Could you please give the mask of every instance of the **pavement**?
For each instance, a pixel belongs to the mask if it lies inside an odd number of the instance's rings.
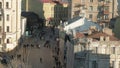
[[[21,57],[25,59],[24,61],[28,64],[26,65],[31,65],[31,68],[63,68],[57,63],[60,62],[58,63],[62,62],[60,56],[62,52],[61,51],[63,50],[58,51],[60,52],[59,56],[57,53],[57,49],[59,48],[59,45],[56,40],[56,37],[58,37],[59,31],[57,30],[55,30],[55,35],[54,32],[51,30],[53,29],[47,28],[44,29],[45,34],[41,37],[43,37],[43,39],[40,39],[39,32],[36,33],[39,33],[35,35],[37,36],[33,38],[27,38],[26,42],[25,40],[23,44],[24,45],[28,45],[26,44],[30,45],[26,48],[22,48],[19,53],[23,54],[23,57]],[[48,42],[49,40],[49,44],[48,47],[46,47],[44,46],[47,40]],[[37,47],[37,45],[40,45],[40,48]],[[34,47],[29,46],[32,44]],[[58,58],[55,58],[56,57]]]
[[[9,67],[16,68],[64,68],[63,65],[64,67],[63,61],[64,63],[64,52],[63,52],[64,50],[63,41],[61,42],[59,38],[60,44],[57,40],[56,42],[56,38],[60,35],[57,34],[59,34],[59,30],[56,29],[54,34],[54,32],[53,32],[51,28],[47,27],[49,28],[44,28],[44,32],[45,32],[42,36],[40,35],[40,31],[38,29],[34,37],[30,37],[24,38],[23,42],[20,46],[22,47],[15,49],[17,50],[14,50],[12,54],[15,55],[14,58],[15,59],[12,59],[7,67],[4,67],[5,65],[0,64],[0,68],[11,68]],[[45,47],[45,45],[46,41],[47,43]],[[41,36],[41,38],[39,37]],[[48,41],[50,42],[47,42]]]

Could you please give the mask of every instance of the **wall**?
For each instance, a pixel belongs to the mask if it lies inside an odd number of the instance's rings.
[[[40,18],[44,18],[44,14],[43,16],[44,13],[43,8],[43,3],[40,2],[40,0],[28,0],[28,11],[30,11],[34,12],[38,14]],[[22,11],[26,11],[26,0],[22,0]]]

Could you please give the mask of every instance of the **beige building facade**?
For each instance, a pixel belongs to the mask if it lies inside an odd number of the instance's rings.
[[[83,16],[94,22],[109,22],[110,19],[115,17],[118,16],[117,10],[118,12],[117,8],[117,4],[118,6],[117,0],[103,0],[105,1],[101,0],[72,0],[71,3],[72,7],[71,5],[71,18],[78,16]]]
[[[111,31],[106,33],[105,32],[101,32],[92,34],[87,37],[88,38],[83,38],[79,39],[79,41],[74,47],[74,55],[75,53],[74,60],[75,58],[74,63],[74,68],[80,68],[78,67],[83,68],[120,68],[120,41],[112,35],[111,35]],[[109,33],[110,33],[110,34],[106,34]]]
[[[60,23],[60,21],[64,21],[68,20],[68,4],[67,3],[63,3],[58,1],[54,2],[55,1],[50,1],[52,2],[43,3],[43,7],[44,15],[46,22],[46,26],[51,25],[51,24],[54,25],[59,25]]]
[[[15,48],[18,44],[20,40],[21,34],[21,0],[0,0],[0,11],[1,9],[0,14],[0,51],[9,51]]]

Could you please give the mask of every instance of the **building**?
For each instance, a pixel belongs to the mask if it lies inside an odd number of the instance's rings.
[[[39,15],[40,18],[44,19],[44,15],[42,14],[44,14],[43,7],[43,2],[42,4],[41,0],[22,0],[22,11],[31,12],[33,12]]]
[[[106,29],[105,29],[105,31],[91,34],[92,35],[87,36],[87,38],[83,37],[78,39],[76,44],[74,46],[74,55],[75,53],[74,60],[74,68],[119,68],[120,66],[120,42],[117,38],[112,35],[111,36],[111,31],[110,31]],[[109,34],[106,34],[106,32],[104,32],[107,31],[109,32],[107,32]]]
[[[46,20],[46,25],[51,24],[55,24],[56,25],[60,23],[60,21],[64,21],[68,20],[68,3],[64,1],[58,0],[33,0],[35,1],[31,0],[23,0],[23,11],[28,11],[37,13],[39,16],[41,18]],[[24,8],[25,7],[27,8]]]
[[[117,0],[118,4],[117,9],[118,7],[118,13],[120,16],[120,0]]]
[[[115,17],[118,16],[117,11],[118,11],[117,6],[118,5],[117,0],[71,0],[71,18],[78,16],[82,16],[88,18],[88,19],[93,21],[94,22],[101,22],[99,23],[103,22],[104,23],[109,22],[110,19]]]
[[[78,33],[90,34],[95,31],[101,31],[102,29],[102,27],[97,23],[95,23],[86,19],[85,17],[75,17],[71,19],[66,22],[65,21],[64,30],[65,30],[67,34],[72,34],[75,38],[77,32]]]
[[[116,20],[114,26],[114,30],[115,36],[119,38],[120,40],[120,35],[119,37],[120,33],[120,29],[119,31],[120,23],[120,0],[118,0],[118,12],[119,16]]]
[[[1,53],[3,51],[9,51],[13,49],[17,46],[20,41],[21,33],[21,0],[0,0],[0,11],[1,9],[0,14],[0,49]]]

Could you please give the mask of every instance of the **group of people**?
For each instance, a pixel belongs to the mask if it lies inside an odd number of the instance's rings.
[[[40,44],[32,45],[34,44],[27,44],[25,45],[24,43],[23,47],[26,48],[31,47],[35,47],[40,48]]]
[[[60,47],[59,43],[60,45],[60,40],[58,36],[56,39],[56,43],[55,47],[54,51],[55,49],[54,54],[56,55],[53,55],[53,57],[55,61],[55,66],[52,68],[62,68],[62,65],[60,59]]]

